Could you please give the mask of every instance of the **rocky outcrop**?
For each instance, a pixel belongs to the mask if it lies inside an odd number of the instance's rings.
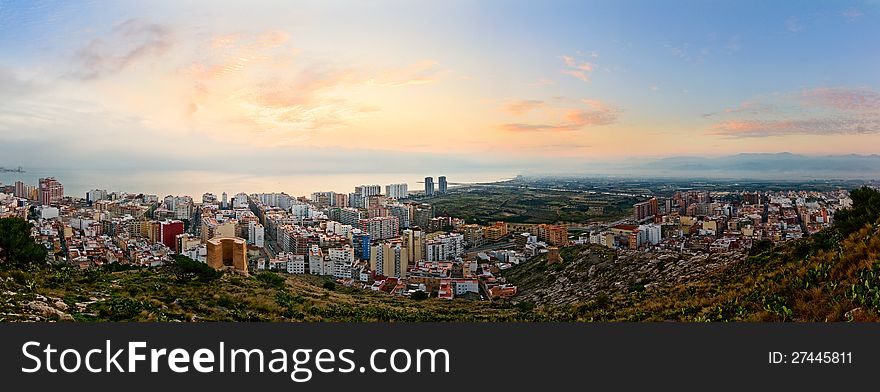
[[[67,321],[74,321],[74,318],[69,314],[52,306],[45,302],[37,300],[28,302],[24,305],[24,309],[43,317],[54,320]],[[66,309],[68,305],[64,304],[64,308]],[[61,301],[55,301],[63,303]]]
[[[579,245],[562,249],[562,262],[548,265],[543,255],[503,272],[503,276],[518,287],[518,294],[513,301],[527,301],[542,305],[552,305],[569,304],[588,301],[603,295],[610,296],[616,294],[650,290],[659,286],[680,283],[709,274],[745,258],[745,254],[734,252],[709,254],[703,253],[691,254],[667,251],[641,252],[624,250],[616,251],[596,245]]]

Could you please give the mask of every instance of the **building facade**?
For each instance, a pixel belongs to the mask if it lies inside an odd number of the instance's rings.
[[[425,177],[424,181],[424,185],[425,195],[429,197],[434,195],[434,184],[433,177]]]
[[[248,269],[247,264],[247,245],[245,239],[236,237],[227,237],[223,238],[215,238],[207,241],[207,261],[208,265],[217,270],[230,269],[236,272],[247,274]]]
[[[385,193],[387,197],[397,199],[402,199],[408,197],[408,185],[405,183],[401,183],[399,184],[392,184],[386,185],[386,191]]]
[[[38,200],[41,205],[47,205],[59,202],[63,199],[64,193],[63,185],[53,177],[39,179],[38,192]]]

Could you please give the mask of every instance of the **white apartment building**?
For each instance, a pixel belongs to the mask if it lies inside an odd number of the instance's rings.
[[[305,274],[305,266],[306,264],[304,255],[292,255],[292,254],[288,256],[287,272],[293,274]]]
[[[312,245],[309,251],[308,257],[309,261],[309,273],[313,275],[326,275],[324,268],[324,257],[322,251],[318,245]]]
[[[390,198],[398,199],[402,199],[408,197],[408,184],[404,183],[398,184],[392,184],[386,185],[386,195]]]
[[[351,278],[352,266],[354,262],[354,249],[350,246],[347,245],[341,248],[332,248],[328,249],[328,259],[332,264],[333,277],[341,279]]]
[[[431,240],[426,242],[425,248],[426,254],[425,261],[443,261],[455,259],[463,254],[465,248],[463,235],[458,233],[451,233],[449,234],[441,235]]]
[[[661,226],[656,224],[640,225],[639,228],[640,232],[645,232],[645,241],[655,245],[659,244],[662,239],[662,233]]]
[[[251,244],[261,248],[263,248],[265,244],[265,234],[263,225],[260,224],[254,221],[248,221],[248,244]]]

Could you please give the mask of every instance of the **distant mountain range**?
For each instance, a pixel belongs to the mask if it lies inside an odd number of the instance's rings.
[[[875,154],[867,155],[842,155],[808,156],[785,152],[772,154],[760,153],[746,153],[712,158],[702,157],[672,157],[640,162],[630,167],[633,171],[645,173],[676,176],[681,175],[694,176],[771,178],[790,178],[794,179],[811,178],[834,178],[838,179],[869,178],[880,178],[880,155]]]

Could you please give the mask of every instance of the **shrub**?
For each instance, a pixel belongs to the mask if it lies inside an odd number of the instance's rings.
[[[859,230],[867,224],[875,224],[880,218],[880,191],[864,186],[849,192],[853,203],[851,208],[839,210],[834,214],[834,226],[839,229],[844,236]]]
[[[429,298],[428,294],[421,290],[418,290],[411,294],[411,299],[419,301],[424,300]]]
[[[188,257],[180,255],[176,255],[174,258],[174,262],[171,266],[171,270],[179,280],[190,280],[209,281],[214,280],[222,276],[222,272],[215,270],[206,264],[194,260]]]
[[[257,280],[261,281],[270,287],[282,287],[285,281],[285,278],[273,272],[262,272],[256,275]]]
[[[5,261],[17,266],[45,264],[48,252],[46,248],[36,243],[31,236],[32,224],[24,219],[14,217],[0,219],[0,261]]]
[[[134,270],[143,269],[144,267],[138,265],[128,264],[123,264],[116,262],[110,263],[102,265],[103,270],[107,272],[116,272]]]
[[[773,249],[774,245],[773,241],[769,239],[761,239],[754,243],[749,251],[749,255],[752,256],[758,255],[766,251]]]

